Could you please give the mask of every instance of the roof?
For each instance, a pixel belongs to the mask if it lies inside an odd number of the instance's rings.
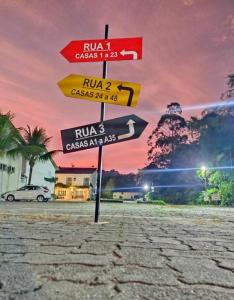
[[[95,172],[96,170],[96,168],[84,168],[68,167],[59,167],[57,171],[56,169],[56,174],[91,174]]]

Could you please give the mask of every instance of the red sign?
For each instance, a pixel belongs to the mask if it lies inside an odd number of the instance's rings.
[[[70,62],[92,62],[105,61],[128,60],[137,60],[142,59],[142,37],[137,37],[135,38],[126,38],[112,39],[92,40],[88,40],[72,41],[63,49],[59,52]]]

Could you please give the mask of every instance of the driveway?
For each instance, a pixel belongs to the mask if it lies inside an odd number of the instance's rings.
[[[153,205],[120,203],[116,204],[101,203],[101,216],[99,224],[94,224],[94,203],[10,203],[0,202],[0,299],[17,300],[38,299],[54,299],[58,300],[75,299],[81,300],[86,299],[96,300],[115,299],[145,299],[174,300],[217,299],[228,300],[234,299],[234,208],[166,207],[160,207]]]

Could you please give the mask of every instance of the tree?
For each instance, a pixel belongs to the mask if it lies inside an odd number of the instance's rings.
[[[136,187],[136,175],[132,173],[126,174],[121,174],[117,171],[115,170],[112,170],[108,171],[103,171],[102,180],[102,197],[105,198],[111,198],[112,196],[112,190],[116,188],[123,188],[132,187]]]
[[[105,187],[102,191],[102,196],[103,198],[112,199],[113,197],[113,190],[115,187],[115,182],[113,178],[108,178],[110,179],[106,182]]]
[[[227,84],[227,88],[225,92],[221,94],[221,100],[225,100],[225,99],[234,97],[234,74],[229,74],[228,77]]]
[[[191,119],[190,124],[194,131],[196,131],[197,139],[197,143],[199,147],[199,150],[201,162],[203,162],[207,165],[214,166],[222,164],[233,165],[234,149],[234,141],[233,137],[234,127],[234,110],[230,108],[230,112],[226,111],[224,115],[223,111],[219,111],[215,109],[212,111],[203,111],[201,119],[193,118]]]
[[[0,114],[0,158],[6,155],[10,157],[10,152],[11,150],[16,148],[18,143],[21,139],[19,132],[12,124],[11,121],[13,120],[14,116],[10,111],[5,114],[1,113]],[[0,187],[0,191],[2,191],[3,185],[3,175],[4,169],[2,165],[1,170]]]
[[[234,176],[233,174],[222,171],[215,171],[213,170],[209,175],[208,180],[210,187],[208,190],[208,194],[211,198],[213,193],[214,194],[218,194],[220,198],[220,202],[221,206],[230,206],[234,204]]]
[[[14,155],[19,153],[29,162],[29,166],[30,168],[29,173],[28,184],[31,184],[32,174],[34,166],[37,161],[45,161],[50,159],[54,154],[58,152],[58,150],[50,151],[47,150],[47,148],[48,144],[51,139],[51,137],[47,137],[45,129],[36,126],[33,130],[27,124],[27,127],[20,130],[23,132],[24,139],[18,144],[17,148],[14,149],[10,152]]]
[[[13,126],[11,122],[14,117],[14,115],[10,112],[9,112],[5,114],[0,113],[0,156],[6,155],[10,155],[9,151],[15,148],[19,142],[21,138],[20,137],[19,131]]]
[[[148,139],[148,145],[150,148],[148,152],[148,160],[150,164],[153,164],[159,168],[168,167],[171,161],[171,154],[175,151],[178,146],[182,144],[186,144],[188,140],[188,127],[186,122],[184,118],[180,115],[182,111],[180,104],[176,102],[173,102],[167,105],[167,109],[166,114],[162,115],[156,127],[151,134]]]
[[[150,164],[141,172],[140,181],[143,183],[145,181],[152,184],[157,187],[157,198],[163,199],[170,203],[179,204],[191,203],[201,189],[201,185],[196,175],[196,167],[200,167],[200,149],[198,141],[200,136],[198,131],[199,127],[198,121],[195,117],[191,121],[187,121],[181,116],[182,110],[179,103],[173,102],[167,106],[167,111],[160,119],[156,128],[148,139],[148,144],[152,148],[148,151]]]

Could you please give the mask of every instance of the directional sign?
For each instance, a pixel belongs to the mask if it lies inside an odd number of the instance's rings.
[[[57,82],[64,95],[68,97],[83,99],[88,100],[99,102],[104,102],[110,104],[135,107],[138,101],[140,90],[140,85],[136,83],[125,82],[99,78],[72,74]]]
[[[100,146],[101,145],[105,146],[106,145],[122,142],[138,138],[142,133],[146,127],[148,123],[142,119],[133,114],[133,115],[126,116],[109,120],[102,122],[95,123],[69,129],[61,130],[61,134],[63,147],[63,152],[66,153],[74,152],[88,149]]]
[[[105,61],[128,60],[137,60],[142,59],[142,37],[137,37],[135,38],[126,38],[110,39],[92,40],[88,40],[72,41],[63,49],[59,52],[70,62],[92,62]]]

